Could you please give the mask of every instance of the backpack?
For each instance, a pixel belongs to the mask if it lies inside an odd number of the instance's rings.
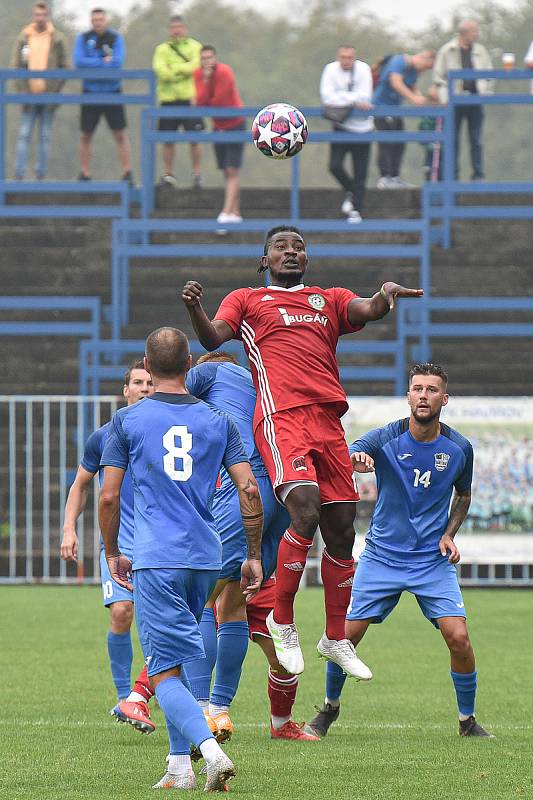
[[[387,64],[393,56],[393,54],[389,54],[380,58],[371,65],[372,84],[374,89],[376,87],[380,80],[383,70]]]

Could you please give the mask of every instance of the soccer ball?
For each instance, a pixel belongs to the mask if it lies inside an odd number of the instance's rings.
[[[300,152],[308,137],[308,129],[306,120],[302,112],[290,104],[282,103],[276,103],[267,106],[258,112],[253,122],[251,131],[254,144],[261,153],[269,158],[282,159],[292,157]]]

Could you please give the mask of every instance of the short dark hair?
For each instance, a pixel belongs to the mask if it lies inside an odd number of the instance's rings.
[[[173,14],[170,18],[169,20],[169,24],[175,22],[184,22],[184,19],[182,15],[177,14]]]
[[[303,238],[304,238],[302,232],[295,226],[283,225],[272,228],[268,231],[265,238],[263,255],[267,255],[271,242],[272,238],[279,233],[290,232],[295,233]]]
[[[441,366],[431,363],[424,363],[420,364],[416,364],[412,366],[409,372],[409,386],[416,375],[432,375],[441,378],[445,386],[448,384],[448,375]]]
[[[39,9],[47,12],[49,11],[49,7],[47,3],[46,2],[42,2],[42,0],[38,0],[40,1],[34,3],[33,8],[35,9]]]
[[[124,375],[124,385],[128,386],[131,379],[131,374],[133,370],[138,369],[145,369],[143,359],[138,359],[131,363],[131,364],[127,370]]]
[[[107,13],[105,9],[101,7],[96,7],[92,9],[90,13],[91,16],[95,14],[102,14],[106,15]]]
[[[148,335],[146,342],[146,354],[152,375],[163,377],[175,377],[185,373],[190,353],[189,343],[186,335],[178,329],[170,327],[160,327]]]
[[[201,52],[202,53],[206,51],[210,51],[214,53],[215,54],[217,53],[216,48],[212,45],[207,44],[203,46],[202,45]]]
[[[226,351],[217,351],[213,352],[208,352],[202,355],[197,359],[196,363],[197,365],[208,362],[227,362],[239,365],[238,359],[232,354]]]

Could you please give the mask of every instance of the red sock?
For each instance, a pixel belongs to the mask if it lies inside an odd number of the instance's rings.
[[[345,620],[351,594],[354,572],[354,561],[352,557],[348,560],[333,557],[324,549],[321,562],[321,575],[324,588],[324,595],[326,619],[326,635],[329,639],[340,640],[345,638]]]
[[[268,694],[270,701],[271,715],[278,717],[290,717],[295,700],[298,686],[298,677],[294,675],[290,675],[283,678],[276,677],[269,667],[268,678]]]
[[[150,686],[147,673],[147,669],[146,664],[143,669],[136,679],[133,689],[133,691],[143,696],[147,703],[154,694],[154,693]]]
[[[279,546],[277,560],[275,601],[273,614],[275,622],[282,624],[291,624],[294,619],[293,607],[294,601],[304,569],[308,552],[313,542],[300,536],[290,529],[286,529]]]

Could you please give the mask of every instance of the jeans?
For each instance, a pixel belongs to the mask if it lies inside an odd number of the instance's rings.
[[[370,143],[335,143],[331,144],[329,169],[331,173],[346,191],[353,195],[353,205],[356,210],[362,211],[363,206],[370,148]],[[346,155],[351,155],[353,178],[346,172],[343,165]]]
[[[55,109],[51,106],[42,105],[22,106],[19,130],[16,146],[15,167],[15,178],[23,178],[26,173],[29,147],[35,125],[39,120],[39,136],[36,155],[35,175],[39,179],[44,178],[47,171],[51,128]]]
[[[463,120],[467,120],[471,162],[472,170],[472,179],[484,178],[482,158],[481,132],[484,116],[484,112],[482,106],[456,106],[455,113],[455,177],[458,178],[459,170],[458,166],[459,158],[459,136],[461,127]]]
[[[404,142],[380,142],[378,153],[378,165],[381,177],[398,177],[405,147]],[[402,117],[383,117],[375,119],[375,126],[377,130],[381,131],[385,130],[398,131],[404,130],[404,122]]]

